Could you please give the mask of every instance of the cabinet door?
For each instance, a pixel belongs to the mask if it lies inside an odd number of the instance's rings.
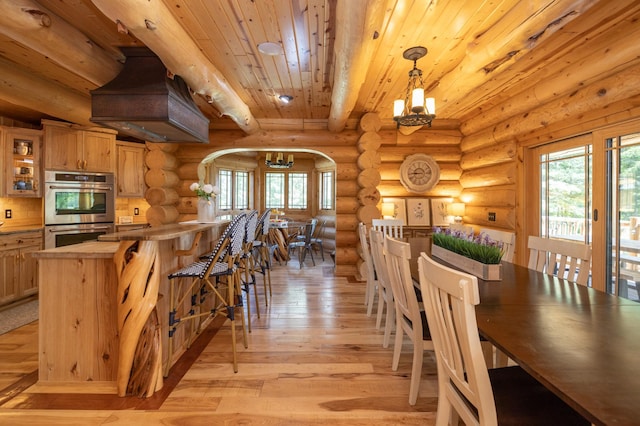
[[[81,133],[76,130],[53,126],[45,126],[45,136],[44,159],[45,169],[76,171],[81,170],[81,163],[77,153],[81,151],[80,142],[81,144]]]
[[[144,174],[145,168],[144,160],[145,150],[144,145],[137,144],[140,146],[117,144],[117,197],[132,197],[143,198],[145,190]]]
[[[33,131],[25,129],[9,129],[6,131],[5,144],[6,159],[5,176],[5,194],[11,196],[34,197],[41,197],[41,157],[42,137],[40,131]]]
[[[38,282],[37,263],[36,259],[31,256],[32,253],[41,249],[41,245],[32,245],[30,246],[26,246],[20,249],[20,275],[19,279],[20,283],[19,287],[20,289],[20,296],[25,297],[38,293]]]
[[[115,154],[115,135],[111,134],[98,132],[83,131],[83,142],[81,159],[82,169],[86,171],[101,172],[114,172]]]
[[[20,297],[19,274],[19,249],[10,249],[6,250],[0,251],[0,305],[6,304],[15,301]]]

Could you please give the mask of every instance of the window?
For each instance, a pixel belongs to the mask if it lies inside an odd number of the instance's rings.
[[[287,208],[292,209],[307,209],[307,173],[288,173],[288,204]]]
[[[285,173],[266,173],[265,180],[265,207],[269,209],[284,209],[285,207],[284,197],[285,191]]]
[[[232,171],[228,170],[220,169],[218,175],[218,185],[220,189],[220,193],[218,197],[218,208],[221,210],[229,210],[233,208],[233,188]]]
[[[221,210],[243,210],[251,208],[252,201],[251,191],[252,172],[224,169],[218,169],[218,185],[220,188],[220,193],[218,197],[218,208]]]
[[[333,171],[326,171],[324,172],[320,172],[320,192],[319,190],[320,197],[319,204],[321,210],[334,210],[334,186]]]
[[[267,172],[265,175],[265,207],[271,209],[296,209],[303,210],[307,209],[308,201],[308,177],[307,173],[293,172]]]
[[[541,226],[540,235],[546,237],[561,238],[589,243],[591,236],[591,178],[592,162],[591,143],[575,147],[542,153],[540,157],[540,188]]]
[[[245,171],[235,171],[235,209],[249,209],[249,173]]]

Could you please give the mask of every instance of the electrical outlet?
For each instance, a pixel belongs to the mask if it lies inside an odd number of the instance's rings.
[[[496,222],[496,213],[494,212],[489,212],[488,215],[488,221]]]
[[[134,208],[134,215],[137,216],[139,215],[139,208]]]
[[[8,219],[12,218],[12,210],[10,209],[6,209],[5,212],[5,218]]]

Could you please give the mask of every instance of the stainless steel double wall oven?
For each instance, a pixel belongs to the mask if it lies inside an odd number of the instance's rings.
[[[45,248],[59,247],[97,239],[99,235],[114,232],[115,206],[114,175],[110,173],[93,173],[58,171],[45,171],[44,207],[45,229]]]

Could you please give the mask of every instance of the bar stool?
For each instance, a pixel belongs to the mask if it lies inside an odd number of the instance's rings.
[[[272,295],[270,269],[271,271],[271,263],[276,246],[274,245],[269,245],[268,241],[269,227],[271,211],[270,209],[266,209],[261,215],[258,221],[254,238],[253,247],[255,254],[255,260],[254,264],[255,268],[255,272],[261,273],[263,276],[265,299],[265,305],[268,306],[268,300]],[[268,284],[268,294],[267,291],[267,282]]]
[[[260,318],[260,312],[258,296],[256,287],[255,270],[255,260],[253,256],[253,246],[257,224],[258,216],[258,212],[254,210],[248,214],[246,222],[244,240],[243,238],[242,252],[238,259],[239,261],[238,266],[240,271],[244,273],[244,280],[241,281],[241,288],[247,295],[247,313],[249,320],[248,328],[251,333],[251,312],[250,289],[253,286],[257,317]]]
[[[237,363],[236,342],[235,309],[239,309],[242,326],[244,347],[248,348],[242,296],[240,289],[237,262],[242,250],[246,224],[246,217],[244,213],[235,217],[223,232],[213,251],[207,255],[205,259],[193,263],[169,275],[170,285],[170,301],[168,347],[168,359],[164,373],[166,377],[170,369],[173,350],[173,339],[178,326],[185,321],[205,316],[215,317],[219,315],[225,315],[231,322],[232,345],[234,373],[238,371]],[[200,308],[209,295],[213,297],[212,306],[207,312],[196,312],[196,307]],[[188,313],[181,310],[187,297],[191,297],[191,309]],[[190,279],[185,285],[184,279]],[[221,282],[224,277],[226,282]]]

